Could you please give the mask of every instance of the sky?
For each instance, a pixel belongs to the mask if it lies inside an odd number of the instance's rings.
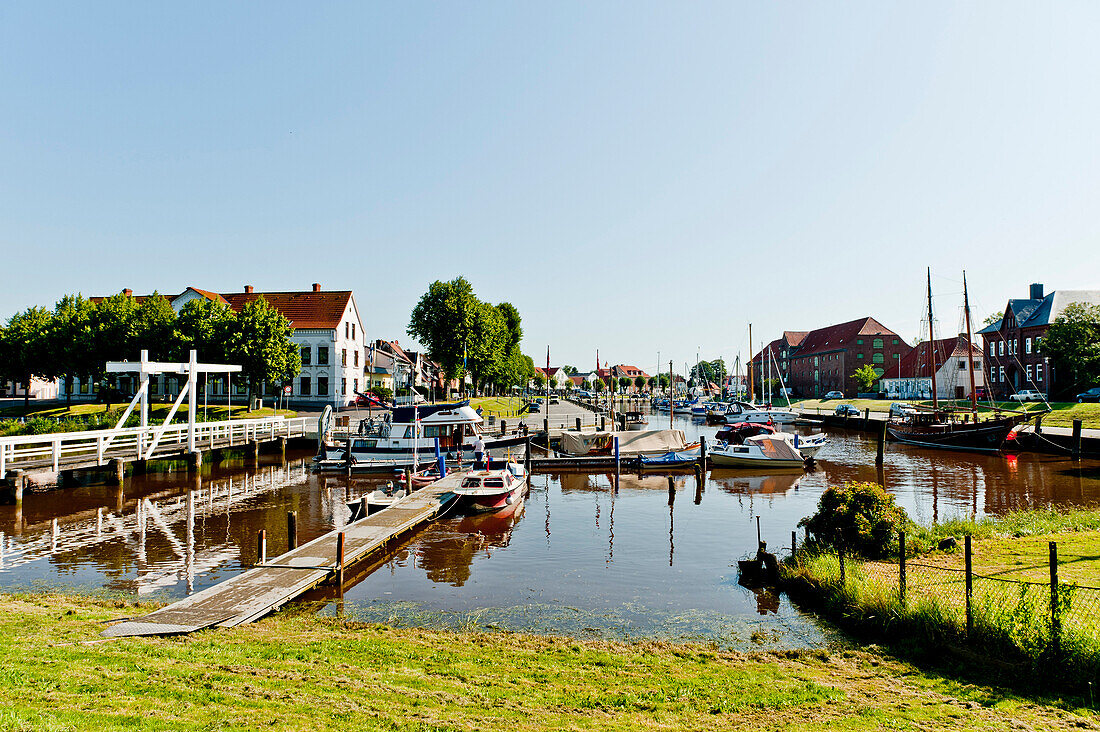
[[[515,3],[6,3],[0,6],[0,318],[69,293],[178,292],[189,286],[218,290],[353,289],[369,337],[403,340],[411,309],[432,280],[465,276],[483,300],[513,302],[523,316],[525,353],[588,370],[600,358],[653,371],[657,365],[747,354],[750,321],[755,342],[870,315],[912,341],[920,329],[930,266],[939,337],[958,331],[964,269],[977,322],[1039,281],[1049,290],[1100,288],[1100,168],[1100,4],[1093,2]]]

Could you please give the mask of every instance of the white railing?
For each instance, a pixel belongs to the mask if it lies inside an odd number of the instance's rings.
[[[155,440],[159,452],[177,451],[188,446],[189,425],[179,424],[73,432],[20,436],[0,437],[0,479],[11,469],[30,463],[48,460],[54,473],[63,468],[65,463],[72,460],[92,461],[99,466],[114,457],[143,458]],[[289,418],[276,416],[270,417],[212,422],[199,422],[194,425],[196,449],[241,445],[253,440],[261,441],[306,436],[306,426],[314,420],[306,417]]]

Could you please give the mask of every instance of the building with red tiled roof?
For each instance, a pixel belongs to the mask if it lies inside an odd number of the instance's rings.
[[[773,378],[780,378],[785,384],[789,374],[791,356],[798,348],[807,335],[809,331],[784,331],[782,336],[763,347],[760,352],[753,356],[752,365],[755,383],[760,384],[760,373],[768,373],[768,364],[771,363],[772,371],[778,371],[778,375],[773,374]]]
[[[881,388],[890,399],[930,399],[934,374],[937,397],[941,399],[964,399],[970,396],[970,375],[967,354],[967,339],[964,333],[955,337],[919,343],[900,359],[895,371],[887,372],[881,380]],[[985,387],[982,349],[972,345],[970,350],[974,365],[974,388]]]
[[[799,396],[818,397],[830,391],[840,391],[850,397],[858,393],[859,387],[852,374],[863,365],[870,365],[881,378],[890,368],[895,368],[903,355],[909,352],[910,347],[899,335],[870,316],[806,332],[796,348],[788,352],[785,382]],[[753,378],[758,384],[760,377],[758,371]]]

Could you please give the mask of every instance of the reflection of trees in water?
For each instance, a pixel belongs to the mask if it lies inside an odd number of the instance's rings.
[[[525,506],[521,503],[510,515],[485,514],[466,516],[453,525],[451,533],[427,540],[422,545],[419,551],[419,564],[425,571],[427,578],[433,582],[461,587],[469,580],[474,557],[483,552],[487,553],[492,548],[505,548],[510,542],[514,525],[523,515]]]

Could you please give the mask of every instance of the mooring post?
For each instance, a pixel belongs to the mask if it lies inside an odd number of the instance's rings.
[[[876,465],[881,466],[884,462],[884,446],[886,437],[887,423],[884,421],[877,437],[877,442]]]
[[[1043,414],[1039,414],[1036,416],[1035,427],[1035,434],[1040,435],[1042,434],[1042,424]]]
[[[797,550],[797,546],[796,531],[792,529],[791,536],[791,554],[794,558]]]
[[[706,437],[705,435],[700,437],[700,449],[699,466],[701,470],[705,472],[707,466],[708,448]]]
[[[345,533],[342,531],[338,533],[337,539],[336,562],[336,576],[338,585],[342,591],[344,580],[344,564],[345,542]]]
[[[525,449],[524,453],[525,457],[525,471],[529,479],[531,472],[531,439],[529,435],[524,438]]]
[[[1074,419],[1072,422],[1072,457],[1075,459],[1079,459],[1082,451],[1082,420],[1078,419]]]
[[[246,463],[249,464],[254,465],[258,462],[259,452],[259,442],[256,440],[248,440],[246,447]]]
[[[600,431],[606,431],[606,416],[602,415],[601,414],[600,421]]]
[[[368,516],[369,510],[368,498],[366,494],[363,494],[360,499],[360,518],[364,518]]]
[[[187,458],[187,464],[188,472],[192,473],[197,472],[201,469],[202,463],[202,452],[197,450],[189,452]]]
[[[906,602],[906,535],[904,531],[899,532],[899,601],[904,608]]]
[[[500,431],[502,436],[507,434],[507,423],[505,420],[501,420],[500,423]]]
[[[1061,658],[1061,615],[1060,611],[1057,546],[1056,542],[1052,541],[1049,544],[1049,564],[1051,597],[1050,601],[1051,607],[1051,629],[1052,651],[1056,659]]]
[[[109,470],[108,483],[112,485],[122,485],[124,481],[125,469],[125,464],[120,460],[116,458],[109,461],[108,466]]]
[[[758,543],[758,548],[762,540],[761,527],[761,519],[758,514],[756,517],[756,523]]]
[[[285,462],[286,456],[287,439],[284,435],[276,438],[276,446],[279,453],[281,462]]]
[[[11,485],[10,491],[14,502],[18,505],[22,504],[26,478],[22,469],[10,469],[7,474],[7,478]]]
[[[671,475],[667,477],[668,490],[670,506],[675,494],[675,486],[674,479]]]
[[[547,449],[549,450],[550,444],[550,439],[549,422],[548,418],[544,418],[544,429],[546,444]]]
[[[619,437],[615,436],[613,439],[614,459],[615,467],[615,475],[620,476],[620,460]]]
[[[413,491],[413,474],[411,468],[406,468],[404,472],[404,480],[406,487],[406,495],[411,495]],[[488,456],[487,458],[487,465],[488,463]]]
[[[261,565],[266,564],[267,545],[265,529],[259,529],[257,537],[257,564]]]
[[[287,515],[288,552],[297,548],[297,515],[295,511],[288,511]]]
[[[577,432],[581,431],[581,427],[582,421],[581,417],[576,417],[575,422]]]
[[[972,547],[972,539],[970,533],[964,536],[965,568],[965,605],[967,638],[971,639],[973,628],[973,610],[972,606],[973,588]]]

